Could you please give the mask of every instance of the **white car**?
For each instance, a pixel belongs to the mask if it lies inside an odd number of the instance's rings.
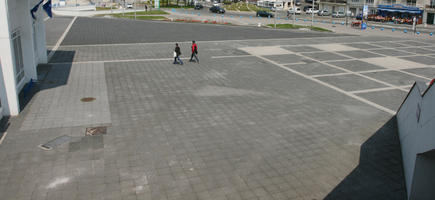
[[[320,11],[319,10],[315,10],[314,8],[314,10],[310,8],[306,11],[306,14],[312,14],[312,13],[316,14]]]
[[[298,7],[296,7],[294,11],[293,8],[290,8],[287,12],[288,15],[293,15],[294,14],[298,15],[301,14],[301,9]]]
[[[133,5],[131,4],[127,4],[126,7],[128,9],[133,9]]]

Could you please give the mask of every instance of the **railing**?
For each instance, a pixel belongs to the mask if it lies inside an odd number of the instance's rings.
[[[425,5],[425,8],[430,8],[435,9],[435,3],[434,3],[430,5]]]

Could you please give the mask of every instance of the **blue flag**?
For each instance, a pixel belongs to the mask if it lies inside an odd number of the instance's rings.
[[[33,7],[30,11],[31,15],[33,19],[36,19],[35,15],[34,15],[37,11],[40,5],[43,1],[43,0],[40,1],[40,2]]]
[[[52,12],[51,8],[52,8],[51,0],[48,0],[43,6],[43,8],[49,17],[52,18]]]

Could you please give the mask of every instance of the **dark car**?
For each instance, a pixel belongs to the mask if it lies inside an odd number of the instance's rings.
[[[313,7],[311,6],[304,6],[303,11],[305,12],[309,9]]]
[[[212,6],[209,10],[214,13],[225,13],[225,9],[221,8],[218,6]]]
[[[203,9],[203,5],[199,4],[196,4],[194,7],[195,10],[199,10]]]
[[[259,17],[257,16],[264,17],[271,17],[271,18],[275,16],[273,14],[266,11],[257,11],[256,16]]]

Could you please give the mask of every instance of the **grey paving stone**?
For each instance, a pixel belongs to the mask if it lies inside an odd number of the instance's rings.
[[[345,45],[360,49],[376,49],[381,47],[373,45],[362,43],[351,43],[349,44],[345,44]]]
[[[316,78],[318,79],[332,85],[342,89],[346,91],[353,91],[369,89],[377,88],[382,87],[386,87],[386,85],[355,75],[350,74],[352,75],[342,75],[332,76],[320,77]]]
[[[435,77],[435,68],[415,68],[411,69],[404,69],[404,71],[405,71],[419,75],[431,79]]]
[[[274,61],[281,64],[294,63],[305,62],[311,62],[311,61],[304,58],[304,57],[293,54],[283,54],[281,55],[276,55],[264,56],[264,57]]]
[[[409,41],[400,41],[395,43],[397,43],[409,46],[414,46],[418,47],[423,46],[430,46],[431,44],[427,42],[411,41],[407,40]]]
[[[408,45],[402,44],[401,44],[394,42],[375,42],[371,43],[371,44],[383,47],[390,48],[402,47],[406,47]]]
[[[376,49],[374,50],[370,50],[368,51],[380,54],[387,56],[405,56],[410,54],[408,52],[393,50],[395,49]]]
[[[359,96],[378,104],[383,106],[392,110],[397,110],[401,104],[403,102],[399,101],[395,101],[395,99],[403,99],[406,97],[407,93],[403,91],[399,90],[389,90],[385,91],[382,91],[365,93],[361,93],[357,94]]]
[[[429,55],[427,56],[418,56],[404,57],[400,57],[403,59],[415,62],[420,63],[427,65],[435,65],[435,57]]]
[[[321,50],[313,47],[307,46],[281,46],[281,48],[286,49],[293,52],[297,53],[308,52],[312,52],[323,51]]]
[[[343,56],[340,55],[335,53],[329,52],[321,52],[317,53],[301,53],[305,56],[321,61],[338,60],[346,60],[351,59],[351,58]]]
[[[435,50],[430,50],[421,48],[413,47],[409,47],[407,48],[397,48],[397,50],[404,51],[404,52],[413,53],[410,55],[415,54],[435,54]]]
[[[304,64],[286,65],[286,67],[297,71],[307,75],[312,75],[331,74],[345,72],[342,70],[340,70],[318,62],[309,62],[311,63]]]
[[[360,71],[375,70],[380,69],[384,69],[384,68],[373,64],[358,60],[353,60],[351,61],[342,61],[328,62],[328,63],[348,70],[357,72]]]
[[[378,57],[382,57],[381,55],[372,53],[365,51],[360,50],[357,50],[353,51],[343,51],[337,52],[343,54],[350,57],[357,58],[369,58]]]
[[[422,81],[426,82],[427,80],[421,78],[396,71],[384,71],[382,72],[378,72],[362,73],[365,75],[376,79],[379,80],[398,86],[410,85],[414,83],[416,81]]]

